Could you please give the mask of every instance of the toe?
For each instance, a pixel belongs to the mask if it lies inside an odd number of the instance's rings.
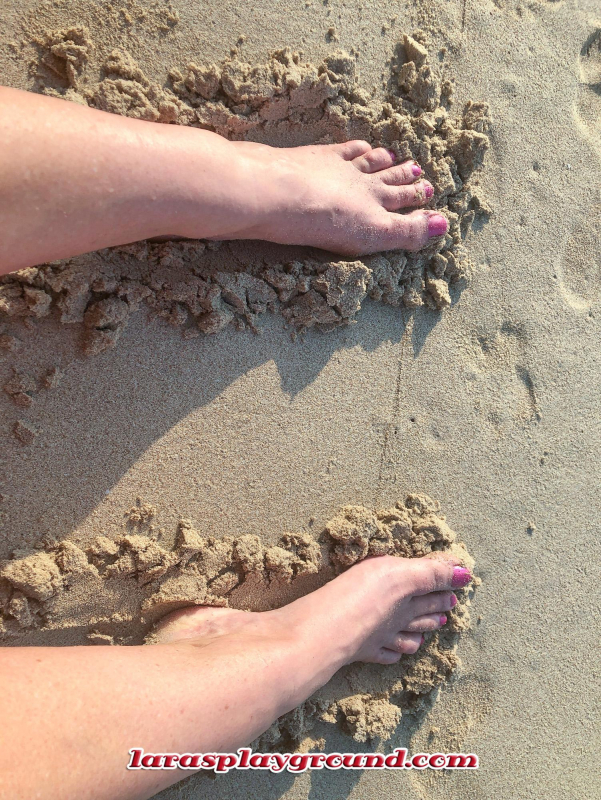
[[[448,221],[445,216],[437,212],[433,212],[429,214],[428,225],[428,234],[429,238],[446,235],[448,229]]]
[[[394,211],[403,208],[419,206],[429,201],[433,196],[434,190],[431,184],[427,181],[417,181],[415,183],[387,189],[384,198],[384,204],[388,211]]]
[[[452,592],[446,591],[434,592],[424,595],[413,597],[411,601],[411,609],[416,618],[427,615],[444,613],[452,609],[457,603],[457,598]]]
[[[381,648],[378,652],[375,658],[373,658],[373,663],[385,665],[391,665],[399,662],[402,657],[402,653],[391,650],[385,648]]]
[[[448,228],[448,223],[445,217],[438,213],[427,211],[416,211],[406,214],[389,213],[388,227],[385,245],[382,249],[401,249],[411,251],[418,251],[428,243],[432,237],[444,234]]]
[[[413,619],[406,627],[405,631],[401,632],[401,634],[408,632],[425,632],[437,630],[445,625],[448,619],[446,614],[440,614],[436,613],[419,616]]]
[[[346,160],[352,160],[366,153],[372,149],[370,144],[363,140],[352,140],[347,142],[330,146],[331,148]]]
[[[386,643],[385,650],[389,650],[395,653],[406,654],[411,654],[415,653],[423,642],[423,637],[421,632],[401,632],[394,637],[391,641]]]
[[[382,181],[388,185],[393,186],[408,185],[423,175],[422,169],[415,161],[411,160],[385,170],[379,176]]]
[[[378,148],[368,151],[353,159],[353,163],[361,172],[368,173],[374,173],[391,167],[396,162],[396,156],[393,151],[382,148]]]

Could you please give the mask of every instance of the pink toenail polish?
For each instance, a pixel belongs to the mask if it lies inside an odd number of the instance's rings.
[[[434,191],[432,186],[428,184],[426,184],[424,188],[425,197],[428,199],[432,198]]]
[[[424,643],[425,639],[424,633],[423,635],[422,633],[421,638],[420,645]]]
[[[451,608],[452,608],[456,605],[458,601],[457,597],[453,594],[451,595],[450,604]]]
[[[414,176],[417,177],[421,176],[422,172],[422,171],[421,167],[417,164],[413,164],[411,168]]]
[[[455,588],[462,588],[466,586],[471,582],[472,578],[471,574],[469,570],[463,567],[455,566],[453,570],[452,587]]]
[[[447,219],[440,214],[434,214],[428,218],[428,236],[432,237],[446,234],[448,227]]]
[[[441,615],[440,616],[440,625],[443,626],[446,624],[447,620],[447,616],[443,614]]]
[[[387,151],[391,157],[393,161],[393,163],[396,162],[397,158],[397,156],[395,152],[393,150],[389,149]]]

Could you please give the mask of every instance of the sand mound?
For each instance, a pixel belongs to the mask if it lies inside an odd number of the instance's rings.
[[[62,322],[82,324],[84,352],[93,355],[114,346],[130,315],[142,306],[181,329],[186,337],[215,333],[229,324],[256,329],[258,316],[268,311],[282,314],[296,331],[314,326],[326,330],[352,321],[367,297],[397,307],[443,309],[451,304],[450,286],[461,282],[469,268],[462,244],[477,214],[484,218],[490,213],[473,176],[482,164],[488,144],[489,117],[487,104],[468,102],[456,118],[450,113],[453,83],[429,63],[425,35],[405,36],[392,61],[388,92],[384,100],[377,100],[359,86],[354,57],[342,52],[329,56],[319,65],[303,63],[289,48],[273,53],[266,63],[253,66],[238,59],[237,54],[220,64],[189,63],[183,70],[172,68],[164,86],[150,80],[127,52],[115,49],[104,61],[98,81],[87,78],[87,67],[94,45],[86,28],[74,27],[38,34],[36,72],[40,91],[117,114],[169,124],[189,125],[214,131],[231,139],[245,139],[281,146],[338,142],[361,137],[375,146],[391,147],[401,159],[417,158],[436,191],[430,207],[442,210],[450,219],[450,231],[421,253],[389,252],[354,260],[332,260],[322,251],[294,248],[257,249],[239,242],[226,245],[196,241],[132,244],[26,270],[0,279],[0,319],[58,315]]]
[[[452,552],[471,568],[474,562],[439,513],[439,506],[424,495],[411,495],[390,509],[378,513],[360,506],[345,506],[325,527],[320,535],[286,533],[277,545],[265,548],[258,536],[243,534],[235,538],[204,537],[188,520],[180,520],[173,548],[164,547],[154,525],[155,507],[139,502],[125,514],[124,531],[113,537],[99,536],[84,549],[68,540],[46,544],[43,549],[16,552],[10,560],[0,563],[0,644],[39,643],[44,634],[69,629],[71,643],[78,628],[82,643],[105,645],[141,643],[154,622],[168,612],[194,603],[252,609],[278,606],[303,593],[331,579],[338,572],[371,555],[391,554],[406,557],[416,557],[444,551]],[[296,746],[318,720],[339,724],[357,741],[391,736],[403,713],[429,707],[437,686],[449,677],[458,664],[456,649],[460,632],[469,626],[468,591],[463,590],[444,630],[426,636],[426,642],[417,655],[405,657],[393,667],[357,664],[346,668],[304,704],[279,720],[261,738],[261,747]]]

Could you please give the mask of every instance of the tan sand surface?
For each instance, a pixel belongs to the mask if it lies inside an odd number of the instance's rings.
[[[8,1],[0,13],[0,79],[9,86],[57,92],[72,100],[151,119],[226,126],[222,131],[281,144],[358,134],[425,158],[441,206],[452,213],[452,235],[415,259],[391,254],[347,263],[315,252],[245,243],[206,248],[185,243],[137,246],[47,267],[0,286],[0,560],[2,644],[125,644],[141,640],[158,613],[194,598],[256,609],[285,601],[370,552],[418,553],[451,548],[474,561],[481,584],[471,600],[465,595],[449,632],[429,640],[425,653],[394,668],[353,668],[269,734],[264,743],[342,750],[476,751],[482,763],[478,774],[310,773],[300,776],[197,776],[159,795],[163,798],[451,798],[588,798],[596,796],[599,707],[599,366],[601,295],[601,11],[594,0],[426,0],[401,4],[329,0],[284,5],[270,0],[225,7],[188,0],[165,4]],[[303,55],[280,57],[279,90],[273,89],[271,53],[287,48]],[[230,87],[227,103],[211,92],[215,80]],[[454,90],[448,123],[442,113],[452,86]],[[238,64],[271,65],[253,72]]]

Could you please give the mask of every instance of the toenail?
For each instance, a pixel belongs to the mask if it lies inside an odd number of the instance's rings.
[[[387,151],[391,157],[394,163],[397,159],[397,155],[394,150],[389,149]]]
[[[447,232],[448,224],[446,218],[440,214],[434,214],[428,218],[428,236],[431,237],[443,235]]]
[[[429,199],[432,198],[433,194],[434,194],[434,190],[432,186],[428,184],[426,184],[424,188],[425,197]]]
[[[456,605],[458,601],[457,597],[453,594],[451,596],[450,603],[450,607],[452,608]]]
[[[447,616],[443,614],[441,615],[440,616],[440,625],[443,626],[446,624],[447,620]]]
[[[418,177],[422,175],[422,171],[421,167],[417,164],[413,164],[411,168],[412,172],[415,177]]]
[[[424,643],[425,639],[425,637],[423,633],[421,636],[420,645]]]
[[[466,586],[473,579],[469,570],[463,567],[456,566],[453,570],[452,587],[455,588],[462,588]]]

